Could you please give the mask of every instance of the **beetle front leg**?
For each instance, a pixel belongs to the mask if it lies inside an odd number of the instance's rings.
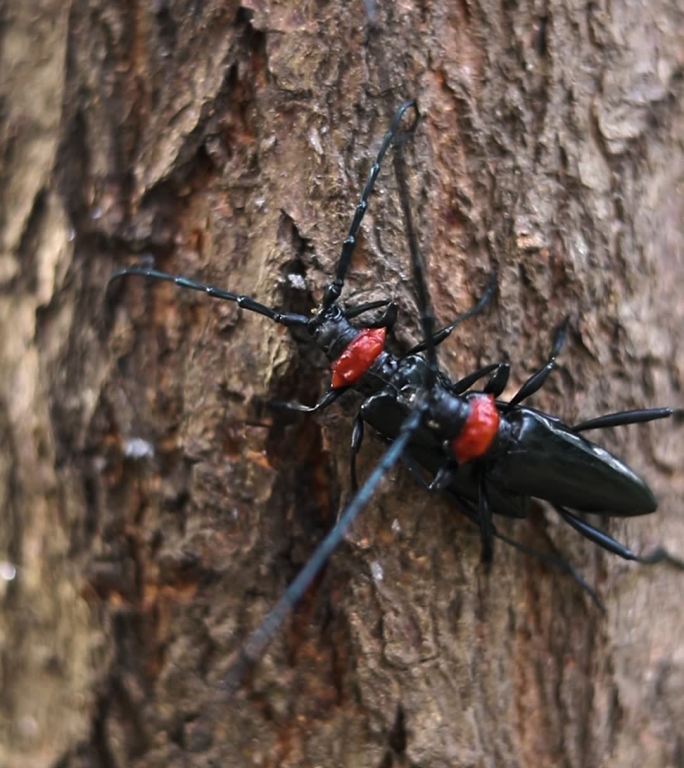
[[[326,408],[336,401],[341,395],[349,389],[347,386],[343,388],[328,389],[315,405],[309,406],[296,402],[273,401],[269,403],[270,407],[280,410],[285,410],[306,413],[314,413],[322,410]]]
[[[384,327],[392,331],[396,322],[398,311],[398,306],[394,300],[388,299],[375,301],[364,304],[344,310],[344,316],[348,319],[353,319],[369,311],[380,308],[384,308],[384,312],[375,320],[365,327],[372,328],[379,328]]]
[[[392,332],[395,326],[398,314],[398,306],[395,302],[391,301],[387,306],[384,312],[376,320],[371,322],[367,327],[372,328],[385,328],[390,332]]]

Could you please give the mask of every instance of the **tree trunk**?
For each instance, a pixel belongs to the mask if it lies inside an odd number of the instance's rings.
[[[608,610],[602,615],[570,578],[499,543],[491,570],[479,564],[479,534],[452,504],[423,492],[403,468],[394,470],[280,635],[233,700],[221,686],[230,656],[280,595],[349,498],[348,454],[355,397],[317,417],[275,413],[268,402],[291,398],[312,404],[327,382],[324,362],[307,339],[225,302],[134,278],[105,287],[115,269],[152,256],[157,268],[248,294],[267,304],[308,314],[331,277],[365,177],[395,106],[415,96],[423,119],[405,152],[435,315],[444,323],[474,303],[492,271],[498,271],[497,303],[440,348],[440,363],[455,379],[485,363],[511,358],[513,391],[550,351],[552,327],[569,315],[571,332],[558,371],[532,403],[570,422],[633,406],[681,405],[684,352],[682,14],[676,3],[464,2],[381,3],[378,32],[368,37],[363,3],[231,2],[9,1],[3,10],[0,313],[0,491],[5,524],[0,528],[1,766],[120,767],[166,766],[573,766],[673,766],[684,761],[684,670],[680,572],[629,565],[597,549],[539,507],[528,521],[496,521],[502,532],[537,550],[561,552],[598,590]],[[591,434],[645,475],[661,502],[655,516],[600,523],[639,552],[660,543],[684,553],[682,424],[672,420]],[[393,296],[400,304],[396,350],[421,339],[392,163],[386,163],[371,202],[343,298],[351,303]],[[372,437],[361,452],[360,469],[365,477],[384,448]]]

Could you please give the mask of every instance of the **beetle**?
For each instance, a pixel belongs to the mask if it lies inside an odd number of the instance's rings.
[[[408,100],[397,109],[370,170],[339,257],[334,278],[326,288],[319,309],[311,316],[279,311],[248,297],[141,265],[115,271],[109,283],[133,276],[169,283],[230,302],[285,326],[305,328],[331,364],[331,383],[315,406],[279,402],[279,407],[308,414],[324,410],[351,389],[364,397],[351,434],[351,480],[353,497],[339,519],[262,624],[241,647],[231,667],[228,686],[233,689],[249,666],[259,659],[273,636],[316,576],[390,468],[402,459],[429,490],[446,493],[460,502],[460,508],[481,530],[483,561],[490,562],[496,537],[520,549],[529,550],[495,530],[492,515],[525,518],[532,498],[547,500],[568,524],[597,545],[624,558],[646,563],[667,560],[680,564],[662,549],[644,558],[568,510],[615,516],[643,515],[655,511],[657,503],[647,484],[620,459],[582,436],[585,431],[665,418],[673,414],[669,407],[620,412],[570,426],[549,414],[520,404],[542,387],[555,367],[568,330],[567,320],[557,328],[549,357],[508,402],[500,399],[510,376],[508,363],[490,364],[454,382],[437,366],[436,348],[465,320],[483,312],[497,291],[493,275],[479,301],[447,326],[435,331],[422,258],[415,238],[400,146],[415,129],[419,117],[415,100]],[[389,299],[346,308],[339,303],[361,225],[385,156],[391,147],[405,224],[424,340],[403,355],[393,355],[386,347],[387,335],[397,320],[397,306]],[[359,490],[355,464],[367,422],[390,446]],[[383,314],[360,328],[351,321],[379,308]],[[596,600],[594,591],[563,561],[559,563]],[[408,131],[401,128],[408,112],[416,113]],[[473,389],[477,381],[489,377],[482,389]]]
[[[633,516],[653,513],[657,507],[656,499],[645,481],[616,456],[582,436],[581,432],[666,418],[673,414],[669,407],[618,412],[570,426],[554,416],[519,404],[540,388],[554,368],[566,331],[565,323],[557,332],[552,354],[543,367],[533,374],[509,402],[498,399],[508,382],[509,364],[488,366],[474,375],[493,369],[494,374],[485,388],[478,391],[469,388],[472,376],[454,384],[439,381],[426,424],[416,432],[406,452],[416,464],[433,475],[427,489],[446,491],[461,501],[478,504],[478,519],[483,535],[483,559],[490,560],[492,532],[488,528],[493,514],[510,517],[526,517],[531,498],[543,499],[551,504],[567,523],[598,545],[626,559],[641,559],[626,547],[571,513],[568,509],[611,516]],[[368,397],[360,408],[360,417],[384,437],[395,437],[407,415],[408,405],[386,389]],[[404,360],[404,391],[411,391],[425,376],[426,361],[420,357]]]

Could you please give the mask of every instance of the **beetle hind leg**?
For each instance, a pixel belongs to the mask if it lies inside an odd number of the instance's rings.
[[[596,592],[567,560],[558,554],[549,554],[540,552],[517,541],[512,539],[497,531],[494,536],[523,554],[533,557],[543,563],[557,569],[566,574],[589,596],[592,601],[602,612],[606,611],[605,606],[598,596]]]
[[[581,534],[604,549],[625,559],[637,562],[643,565],[653,565],[663,563],[667,563],[679,569],[684,570],[684,560],[670,553],[662,546],[657,547],[651,552],[645,555],[636,555],[627,547],[610,536],[572,514],[566,509],[560,506],[554,505],[554,507],[565,521]]]
[[[545,553],[516,541],[503,533],[492,523],[490,529],[492,538],[503,542],[517,551],[569,576],[589,597],[599,610],[605,612],[605,607],[596,592],[567,560],[557,553]],[[457,500],[461,513],[482,531],[481,513],[474,503],[468,499],[448,493],[449,497]],[[419,466],[409,455],[404,454],[402,461],[414,478],[423,489],[429,492],[436,492],[447,493],[444,489],[437,488],[425,480]],[[655,551],[654,555],[659,558],[658,563],[662,559],[660,551]],[[664,553],[667,560],[672,557]]]
[[[560,505],[553,505],[556,510],[566,523],[567,523],[582,535],[602,548],[624,559],[635,561],[639,560],[639,557],[633,553],[630,549],[613,538],[606,533],[598,529],[574,515]]]
[[[661,546],[657,547],[650,553],[636,557],[637,562],[644,565],[653,565],[663,563],[667,563],[681,570],[684,570],[684,559],[680,558],[669,553],[666,549]]]

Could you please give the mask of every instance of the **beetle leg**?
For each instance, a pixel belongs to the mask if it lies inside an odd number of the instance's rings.
[[[375,320],[368,324],[366,328],[386,328],[390,331],[392,331],[396,322],[398,310],[398,305],[391,299],[371,302],[354,307],[344,311],[344,316],[348,319],[352,319],[357,317],[366,312],[385,307],[385,311]]]
[[[280,410],[294,411],[304,413],[314,413],[326,408],[334,402],[345,392],[350,388],[346,387],[327,390],[314,406],[309,406],[296,402],[273,401],[269,403],[270,407]]]
[[[499,397],[507,385],[510,372],[510,364],[506,362],[490,364],[483,367],[461,379],[454,384],[449,386],[449,390],[455,395],[459,395],[471,388],[474,383],[485,376],[493,372],[493,373],[482,391],[488,394],[492,394],[497,398]]]
[[[492,394],[496,399],[500,396],[504,390],[508,382],[510,371],[510,363],[500,363],[497,367],[484,388],[483,392],[487,394]]]
[[[676,556],[670,554],[667,550],[662,547],[658,547],[651,552],[645,555],[637,556],[636,559],[640,564],[648,565],[652,565],[664,562],[668,563],[679,569],[684,570],[684,560]]]
[[[390,332],[393,330],[396,323],[398,312],[398,305],[394,302],[390,302],[384,312],[378,318],[367,325],[368,328],[385,328]]]
[[[556,359],[559,354],[566,340],[568,325],[568,318],[567,317],[561,325],[555,331],[552,351],[545,365],[529,377],[527,381],[522,385],[520,389],[506,406],[506,410],[510,410],[516,405],[536,392],[543,386],[547,378],[557,365]]]
[[[364,422],[360,413],[356,417],[353,425],[351,441],[350,470],[351,491],[355,494],[358,489],[358,483],[356,467],[356,459],[361,447],[364,435]]]
[[[580,587],[583,591],[587,593],[592,601],[603,613],[607,610],[595,591],[566,559],[558,555],[554,555],[543,553],[518,542],[495,530],[495,537],[524,554],[531,556],[547,565],[558,569],[570,576]]]
[[[353,319],[366,312],[376,309],[386,307],[393,301],[390,299],[384,299],[362,304],[355,307],[345,308],[343,311],[344,316],[348,319]]]
[[[550,567],[557,569],[571,577],[601,611],[605,611],[605,607],[595,591],[566,559],[556,554],[544,553],[523,544],[503,534],[492,523],[491,528],[492,537],[501,541],[527,556],[532,557]],[[449,498],[455,498],[459,505],[461,513],[482,531],[480,515],[471,501],[455,494],[449,493]],[[434,491],[430,484],[426,482],[419,467],[411,457],[405,454],[401,460],[414,478],[422,488],[428,491]],[[651,555],[645,557],[654,557],[655,559],[642,562],[659,562],[666,560],[684,569],[684,562],[680,561],[662,550],[657,550]]]
[[[471,388],[474,383],[480,379],[498,369],[503,364],[499,363],[494,363],[483,367],[457,381],[457,382],[449,386],[449,390],[454,394],[459,395]]]
[[[414,479],[423,490],[428,492],[432,492],[430,485],[424,477],[423,475],[423,471],[411,456],[406,453],[402,458],[402,462]]]
[[[599,530],[572,514],[565,508],[553,505],[566,522],[587,538],[608,551],[625,559],[635,561],[645,565],[650,565],[662,562],[667,562],[684,571],[684,560],[672,555],[662,547],[657,548],[647,555],[636,555],[627,547],[614,539],[604,532]]]
[[[428,491],[444,491],[448,486],[452,478],[452,474],[453,466],[452,462],[449,461],[442,465],[428,485]]]
[[[613,538],[606,533],[598,529],[574,515],[562,506],[557,505],[553,505],[564,521],[584,536],[599,546],[614,554],[627,560],[639,560],[638,556],[633,553],[630,549]]]
[[[442,343],[462,322],[481,313],[490,303],[496,291],[497,283],[497,276],[494,272],[488,282],[483,295],[473,307],[465,312],[457,316],[450,324],[439,330],[432,337],[432,342],[435,347]],[[424,340],[410,349],[407,355],[415,354],[423,351],[428,347]]]
[[[592,419],[583,422],[572,427],[571,430],[576,433],[592,429],[600,429],[637,423],[641,423],[664,418],[671,416],[673,412],[671,408],[655,408],[649,409],[631,410],[608,414]]]
[[[483,563],[487,566],[491,565],[493,557],[493,541],[494,535],[493,531],[492,514],[487,495],[486,480],[485,481],[486,472],[483,470],[479,472],[478,495],[478,512],[481,540],[481,558]]]

